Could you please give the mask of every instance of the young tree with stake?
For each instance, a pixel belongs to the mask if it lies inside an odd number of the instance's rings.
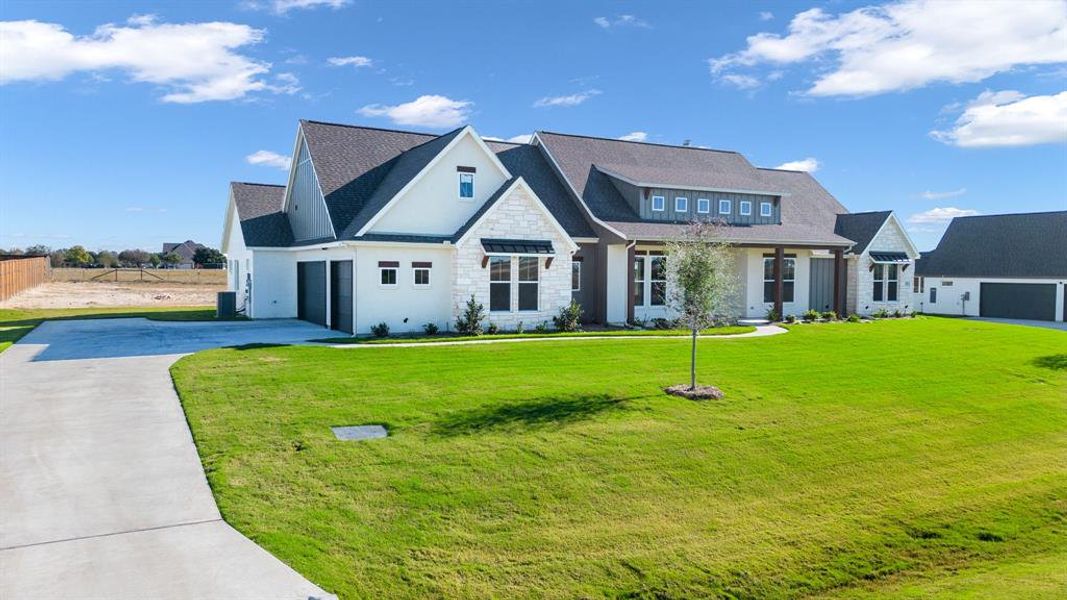
[[[707,395],[698,393],[696,378],[697,337],[700,331],[712,325],[718,317],[728,315],[737,287],[736,265],[730,244],[723,241],[718,231],[719,226],[710,222],[693,222],[677,237],[667,242],[668,305],[691,331],[691,357],[690,380],[687,397],[721,397],[721,391],[707,385]]]

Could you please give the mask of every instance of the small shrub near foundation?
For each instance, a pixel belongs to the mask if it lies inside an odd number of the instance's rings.
[[[376,337],[383,338],[389,336],[390,330],[389,325],[384,322],[379,323],[379,324],[371,326],[371,333]]]

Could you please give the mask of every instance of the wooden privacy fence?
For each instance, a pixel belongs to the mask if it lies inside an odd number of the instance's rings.
[[[50,259],[46,256],[31,257],[5,256],[0,258],[0,301],[6,300],[22,291],[36,286],[50,280]]]
[[[227,283],[227,271],[219,269],[149,269],[127,268],[53,268],[51,280],[59,282],[134,282],[195,284],[223,286]]]

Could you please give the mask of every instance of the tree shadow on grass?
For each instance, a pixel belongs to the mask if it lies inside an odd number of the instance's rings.
[[[1031,364],[1038,367],[1053,370],[1067,370],[1067,354],[1056,354],[1052,355],[1038,357],[1032,360]]]
[[[432,433],[439,436],[448,437],[507,429],[533,429],[561,427],[568,424],[589,419],[606,412],[625,409],[626,398],[615,398],[604,394],[539,398],[521,402],[492,405],[450,414],[433,426]]]

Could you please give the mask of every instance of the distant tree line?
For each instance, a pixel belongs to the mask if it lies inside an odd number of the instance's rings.
[[[11,248],[0,253],[10,255],[50,256],[51,267],[112,268],[118,267],[131,268],[172,268],[182,261],[182,257],[175,253],[150,252],[140,249],[129,249],[118,251],[103,249],[96,251],[91,251],[80,245],[75,245],[68,248],[53,249],[47,246],[38,244],[23,248]],[[193,264],[199,268],[220,269],[225,267],[226,258],[218,249],[204,247],[197,250],[193,257]]]

